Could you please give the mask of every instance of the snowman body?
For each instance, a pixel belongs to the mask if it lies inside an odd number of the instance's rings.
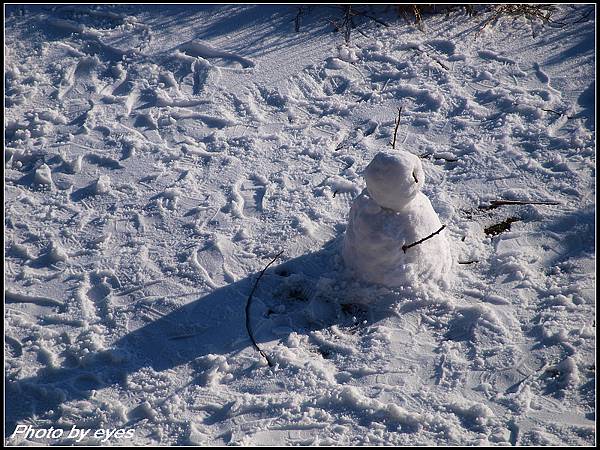
[[[424,182],[424,175],[420,159],[406,151],[393,154],[378,153],[365,170],[366,189],[354,200],[352,205],[342,253],[345,264],[358,277],[364,281],[389,287],[414,286],[425,284],[444,284],[451,270],[452,260],[450,249],[444,230],[419,244],[409,248],[402,248],[424,238],[439,230],[442,225],[428,198],[421,192]]]

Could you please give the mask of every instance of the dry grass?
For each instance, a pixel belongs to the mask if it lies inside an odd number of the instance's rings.
[[[452,12],[459,11],[463,11],[467,16],[471,17],[478,14],[489,15],[485,22],[485,25],[495,22],[502,17],[509,16],[515,18],[521,17],[531,20],[539,20],[543,22],[547,22],[551,20],[551,16],[556,10],[555,6],[548,4],[510,4],[488,5],[446,5],[424,4],[404,4],[393,6],[398,15],[404,17],[408,22],[412,22],[420,28],[423,28],[423,17],[427,14],[433,14],[444,13],[448,15]]]
[[[394,8],[399,16],[403,16],[408,23],[413,22],[419,29],[423,29],[423,16],[426,14],[435,14],[444,13],[447,17],[451,12],[458,11],[462,11],[469,17],[474,16],[477,12],[477,5],[454,5],[416,4],[403,4],[401,5],[394,5]]]
[[[520,18],[525,18],[531,21],[535,21],[538,20],[544,23],[550,22],[552,14],[556,11],[556,7],[552,5],[546,4],[529,5],[525,4],[505,4],[503,5],[495,5],[491,6],[490,15],[484,22],[481,28],[483,28],[498,21],[502,17],[508,16],[515,19]]]
[[[575,21],[561,22],[554,20],[553,16],[558,10],[555,5],[547,4],[498,4],[494,5],[478,4],[461,5],[409,4],[388,5],[383,8],[378,8],[374,5],[362,4],[347,5],[329,6],[338,10],[342,14],[338,18],[329,20],[335,31],[343,33],[345,42],[350,42],[351,30],[355,29],[366,37],[369,37],[359,29],[359,19],[373,21],[386,27],[392,26],[392,23],[387,23],[379,17],[380,13],[394,11],[398,17],[403,17],[407,22],[416,26],[420,31],[425,31],[425,24],[427,16],[438,14],[445,14],[447,18],[453,13],[464,14],[466,21],[475,16],[481,17],[482,21],[478,32],[504,18],[521,19],[555,26],[562,26],[571,25],[588,20],[594,11],[593,7]]]

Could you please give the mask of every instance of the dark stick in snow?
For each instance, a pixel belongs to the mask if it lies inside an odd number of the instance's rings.
[[[294,20],[294,25],[295,31],[297,34],[300,30],[300,19],[301,15],[305,12],[303,6],[299,6],[301,7],[298,7],[298,10]]]
[[[370,36],[369,36],[361,30],[357,28],[356,27],[356,31],[357,31],[363,36],[366,38],[370,39]]]
[[[399,108],[398,109],[398,118],[396,122],[394,133],[393,141],[392,144],[392,148],[395,149],[396,139],[398,129],[400,121],[401,111],[402,111],[402,107],[401,107]]]
[[[282,249],[267,265],[261,272],[256,280],[247,300],[245,312],[246,316],[246,327],[248,335],[250,338],[254,347],[265,359],[270,367],[275,366],[271,360],[265,352],[261,350],[254,338],[251,331],[249,314],[252,297],[257,287],[260,280],[264,274],[267,269],[272,265],[283,252]]]
[[[381,25],[386,26],[384,27],[389,27],[391,26],[387,23],[363,12],[353,11],[353,14],[356,15],[362,16],[370,19]]]
[[[507,205],[559,205],[559,202],[549,201],[530,201],[496,200],[491,201],[489,206],[480,207],[480,209],[494,209],[500,206]]]
[[[423,53],[426,55],[439,65],[444,69],[449,72],[450,68],[437,58],[433,56],[428,52],[427,51],[417,47],[411,47],[411,49],[415,50],[415,51]]]
[[[422,243],[423,242],[431,238],[441,232],[446,226],[447,225],[442,225],[441,228],[434,232],[428,236],[420,240],[409,245],[403,245],[402,248],[403,251],[405,254],[407,249]]]
[[[351,22],[352,6],[348,5],[344,7],[345,9],[345,16],[343,24],[345,27],[344,35],[345,41],[347,43],[351,42],[350,41],[351,29]]]
[[[428,158],[431,156],[435,159],[438,160],[444,160],[447,162],[457,162],[458,160],[459,159],[449,158],[445,157],[436,155],[432,153],[426,153],[418,156],[423,159]]]
[[[511,224],[520,220],[522,220],[516,217],[510,217],[505,220],[497,224],[492,225],[484,229],[485,234],[490,236],[494,236],[511,229]]]
[[[575,118],[573,116],[569,116],[565,113],[563,113],[550,109],[546,109],[542,108],[541,110],[547,112],[553,113],[559,116],[566,116],[567,119],[571,119]]]

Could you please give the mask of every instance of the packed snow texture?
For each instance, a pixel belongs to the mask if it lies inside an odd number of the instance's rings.
[[[440,230],[441,223],[428,198],[420,191],[426,182],[420,158],[407,152],[387,153],[380,151],[366,167],[364,176],[367,188],[353,201],[343,246],[343,257],[346,264],[357,277],[365,281],[391,287],[411,286],[422,289],[427,285],[437,285],[446,288],[452,265],[451,249],[444,230],[417,245],[410,246]]]
[[[364,176],[368,192],[375,203],[382,207],[398,212],[415,210],[417,206],[413,202],[421,191],[425,183],[425,176],[420,159],[416,155],[406,152],[399,152],[394,154],[379,152],[373,159],[366,168]]]
[[[11,5],[5,13],[5,266],[5,438],[7,444],[198,445],[592,445],[595,440],[595,5],[559,5],[551,21],[512,16],[466,15],[460,6],[448,14],[423,15],[422,30],[387,7],[354,5],[350,43],[331,24],[341,25],[345,11],[335,5]],[[376,206],[361,174],[379,151],[390,151],[400,107],[395,149],[419,159],[424,173],[414,172],[445,229],[443,233],[407,250],[407,260],[440,250],[443,234],[452,247],[451,285],[418,283],[392,288],[365,281],[347,271],[341,252],[351,210],[355,229]],[[134,431],[103,442],[92,434],[81,440],[12,434],[19,427]],[[436,231],[437,218],[430,216],[419,230],[403,230],[407,243]],[[247,323],[261,348],[275,364],[271,369],[247,337]],[[283,249],[283,253],[260,278],[246,315],[246,302],[260,272]],[[431,207],[419,193],[410,203],[421,212]],[[397,180],[414,189],[409,171]]]

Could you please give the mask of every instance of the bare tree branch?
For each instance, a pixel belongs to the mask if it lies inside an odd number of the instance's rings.
[[[251,300],[260,280],[264,274],[267,269],[276,261],[283,252],[282,249],[267,265],[261,272],[257,278],[247,300],[246,305],[245,311],[246,319],[246,327],[248,335],[254,347],[265,359],[270,367],[274,366],[273,362],[263,350],[261,350],[253,336],[251,331],[249,314],[250,310]]]
[[[302,15],[303,11],[303,7],[298,7],[298,10],[294,20],[294,25],[295,31],[297,34],[300,30],[300,16]]]
[[[416,50],[414,51],[420,52],[425,54],[431,59],[434,61],[444,69],[448,71],[450,70],[450,68],[437,58],[433,56],[428,52],[420,48],[416,47],[411,47],[411,49]]]
[[[353,11],[353,15],[357,15],[365,17],[374,21],[377,23],[386,27],[387,27],[391,26],[387,23],[375,17],[362,12],[355,11],[354,13]]]
[[[507,205],[559,205],[559,202],[549,201],[528,201],[506,200],[492,200],[489,206],[480,207],[480,209],[494,209],[500,206]]]
[[[345,41],[346,43],[350,43],[351,30],[351,24],[352,7],[351,5],[347,5],[343,8],[345,8],[345,14],[344,21],[343,25],[345,26],[344,35]]]

